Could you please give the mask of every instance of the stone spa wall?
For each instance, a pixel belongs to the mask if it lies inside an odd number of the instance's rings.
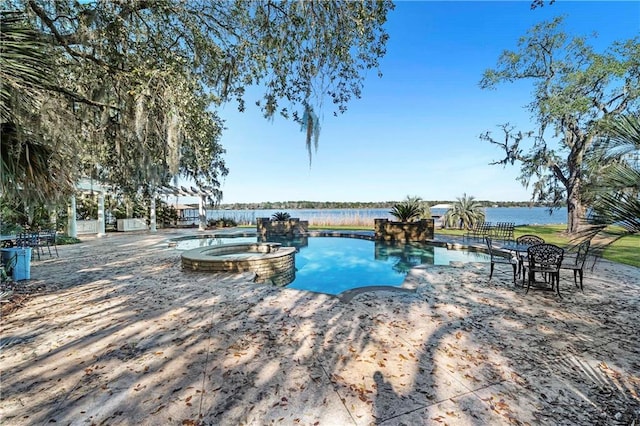
[[[308,233],[309,226],[308,221],[301,221],[297,218],[293,218],[283,221],[277,221],[266,218],[257,218],[256,221],[258,234],[263,236],[267,235],[290,236],[302,235]]]
[[[413,222],[393,222],[386,219],[374,219],[375,240],[390,241],[406,241],[419,242],[429,240],[434,238],[434,219],[425,219]]]

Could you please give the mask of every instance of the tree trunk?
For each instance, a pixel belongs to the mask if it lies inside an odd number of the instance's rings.
[[[578,196],[575,196],[567,199],[567,234],[574,234],[578,232],[583,218],[583,212],[584,210]]]
[[[575,127],[565,133],[565,142],[567,146],[571,148],[567,158],[568,179],[563,180],[567,195],[567,234],[575,234],[580,230],[580,226],[584,218],[585,209],[582,202],[582,166],[585,151],[592,141],[592,136],[584,134],[579,128]],[[555,169],[556,176],[560,173],[559,169]]]
[[[585,217],[585,208],[581,200],[580,193],[581,195],[581,181],[577,176],[572,176],[568,181],[568,185],[566,186],[567,196],[567,234],[574,234],[581,230],[580,229]]]

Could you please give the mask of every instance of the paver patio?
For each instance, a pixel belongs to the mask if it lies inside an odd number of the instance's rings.
[[[250,275],[213,275],[180,270],[180,252],[167,246],[167,238],[195,231],[173,230],[149,234],[110,234],[104,238],[88,238],[81,244],[59,247],[60,257],[33,262],[29,287],[42,289],[1,319],[0,423],[9,425],[60,424],[224,425],[249,424],[334,425],[519,424],[588,425],[637,424],[640,420],[640,269],[599,260],[593,271],[585,271],[584,294],[573,286],[571,271],[561,276],[563,300],[551,293],[513,288],[509,269],[488,281],[488,264],[415,267],[405,281],[415,292],[379,291],[360,293],[347,302],[331,296],[251,283]]]

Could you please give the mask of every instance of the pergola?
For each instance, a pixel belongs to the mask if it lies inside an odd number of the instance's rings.
[[[164,186],[156,189],[156,194],[161,195],[190,196],[199,198],[199,230],[204,231],[206,228],[206,204],[207,198],[218,200],[221,198],[221,192],[214,188],[208,188],[207,190],[199,189],[193,187],[187,188],[184,186]],[[155,232],[155,197],[152,197],[151,212],[152,217],[151,222],[152,220],[151,230]]]
[[[167,195],[199,197],[199,230],[204,231],[206,228],[206,204],[207,198],[219,200],[221,194],[219,190],[212,188],[205,190],[197,189],[193,187],[187,188],[184,186],[161,186],[155,190],[150,202],[149,232],[157,232],[155,195]],[[97,237],[101,237],[105,235],[105,210],[104,206],[105,194],[109,190],[105,186],[88,179],[81,179],[77,184],[77,189],[81,191],[89,191],[97,193],[98,201]],[[72,195],[68,211],[68,234],[72,237],[77,237],[76,206],[76,198]]]

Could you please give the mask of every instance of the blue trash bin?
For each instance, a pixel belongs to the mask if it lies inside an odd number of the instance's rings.
[[[13,265],[12,275],[13,281],[30,280],[30,266],[32,247],[19,247],[17,248],[5,248],[1,249],[1,254],[4,265]]]

